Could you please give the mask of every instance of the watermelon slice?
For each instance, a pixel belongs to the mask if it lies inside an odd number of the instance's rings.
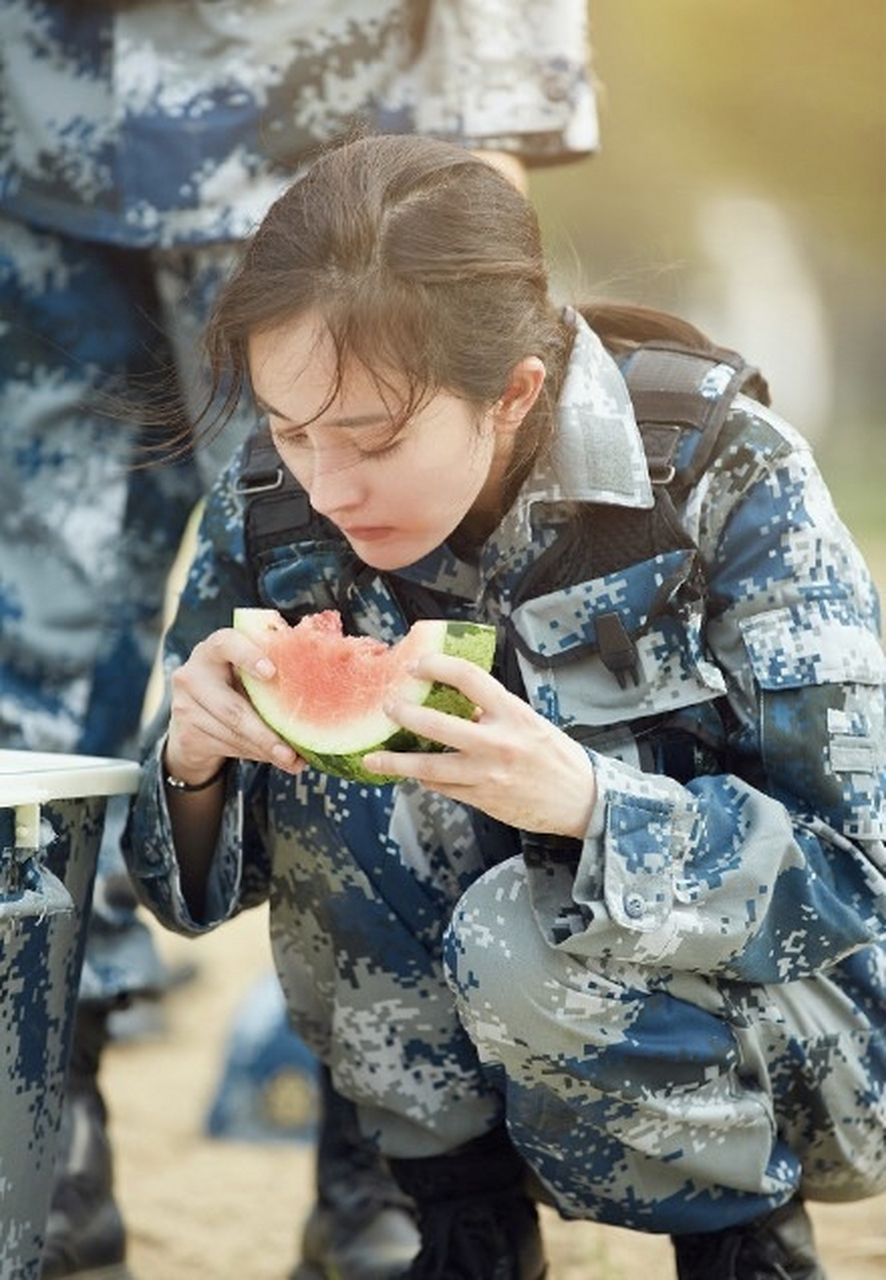
[[[390,695],[468,719],[475,709],[470,700],[450,686],[418,679],[406,672],[408,664],[426,654],[440,652],[465,658],[489,671],[495,652],[495,628],[483,624],[440,620],[418,620],[403,639],[391,647],[371,637],[345,637],[339,612],[330,610],[310,615],[289,627],[272,609],[242,608],[234,610],[234,627],[258,643],[273,661],[278,674],[271,680],[260,680],[240,671],[243,687],[260,716],[306,760],[320,770],[344,778],[373,783],[393,781],[363,768],[362,757],[371,750],[441,750],[440,746],[401,728],[384,713],[383,707]]]

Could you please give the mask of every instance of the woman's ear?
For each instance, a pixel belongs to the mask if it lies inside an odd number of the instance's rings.
[[[515,365],[510,374],[505,390],[492,407],[494,421],[497,428],[506,431],[515,431],[520,425],[535,403],[541,391],[546,375],[546,369],[542,360],[535,356],[526,356]]]

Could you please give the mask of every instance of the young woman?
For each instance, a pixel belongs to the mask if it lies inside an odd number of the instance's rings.
[[[620,368],[582,315],[551,302],[533,209],[492,167],[440,142],[380,137],[331,150],[268,213],[220,301],[209,334],[216,383],[234,402],[246,380],[268,419],[277,452],[328,524],[322,537],[313,523],[258,568],[247,562],[239,457],[213,491],[168,649],[169,707],[154,732],[129,830],[129,864],[146,901],[168,927],[198,934],[269,895],[274,954],[294,1023],[350,1099],[416,1205],[423,1244],[408,1276],[472,1280],[538,1280],[546,1271],[534,1200],[549,1200],[562,1214],[672,1235],[681,1280],[821,1277],[802,1198],[857,1199],[886,1188],[884,1057],[886,810],[883,673],[876,591],[801,438],[762,405],[739,395],[705,466],[694,430],[678,435],[680,547],[628,556],[601,577],[594,554],[654,506],[650,472]],[[450,748],[441,754],[373,752],[366,766],[403,781],[375,788],[313,771],[254,714],[235,673],[273,674],[261,649],[229,626],[234,606],[270,602],[288,615],[339,607],[353,629],[395,641],[417,611],[495,624],[502,642],[493,674],[449,656],[422,659],[417,674],[458,687],[479,707],[472,722],[397,703],[387,709],[397,722]],[[621,638],[639,617],[619,664],[603,651],[604,614]],[[574,535],[555,576],[538,563],[566,530]],[[727,371],[714,360],[705,385],[713,398]]]

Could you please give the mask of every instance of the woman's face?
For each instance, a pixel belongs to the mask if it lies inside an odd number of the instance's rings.
[[[335,359],[329,336],[309,319],[254,335],[249,344],[250,375],[257,402],[266,415],[282,461],[308,493],[313,507],[340,529],[361,560],[377,569],[391,570],[413,563],[442,543],[464,521],[486,533],[497,517],[514,431],[495,405],[484,413],[448,392],[438,392],[392,435],[395,398],[379,388],[365,369],[358,365],[346,370],[338,396],[323,408],[335,379]]]

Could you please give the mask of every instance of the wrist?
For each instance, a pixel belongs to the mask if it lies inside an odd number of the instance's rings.
[[[226,758],[217,769],[207,777],[199,781],[191,781],[178,776],[164,768],[163,773],[164,786],[178,793],[195,793],[207,790],[222,781],[226,775],[228,762]]]
[[[180,767],[170,758],[168,738],[164,743],[160,756],[160,768],[164,786],[172,792],[184,794],[207,790],[222,781],[227,771],[228,759],[225,757],[201,770],[192,766]]]
[[[561,811],[562,825],[558,826],[555,833],[566,839],[582,843],[587,836],[598,807],[598,794],[595,768],[583,746],[573,741],[571,745],[575,767],[575,771],[569,785],[564,784],[561,794]]]

